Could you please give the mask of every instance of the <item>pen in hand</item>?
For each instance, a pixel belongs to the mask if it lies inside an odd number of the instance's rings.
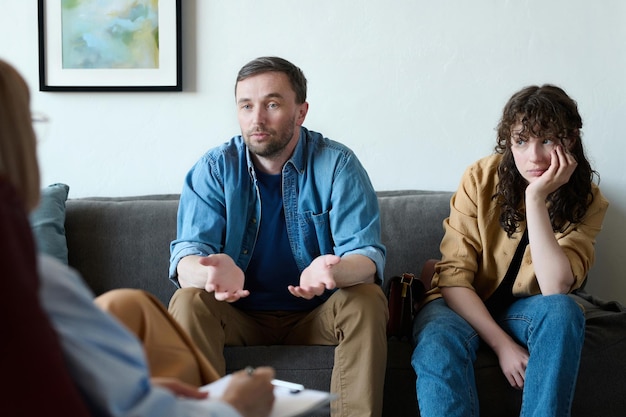
[[[305,389],[303,385],[301,384],[294,383],[280,380],[276,379],[274,379],[270,382],[276,387],[282,387],[290,390],[290,393],[298,393],[304,390]]]
[[[271,383],[276,387],[280,387],[284,388],[289,389],[290,393],[299,393],[305,389],[303,385],[301,384],[294,383],[276,379],[272,379]],[[245,367],[245,371],[248,375],[252,376],[254,372],[254,368],[250,366]]]

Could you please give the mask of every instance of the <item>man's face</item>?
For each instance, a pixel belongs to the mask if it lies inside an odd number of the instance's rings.
[[[236,100],[238,111],[238,119],[245,143],[252,153],[262,158],[288,160],[297,142],[299,131],[298,127],[302,125],[308,108],[306,103],[296,104],[296,95],[286,74],[279,72],[267,72],[250,77],[237,83],[236,90]]]

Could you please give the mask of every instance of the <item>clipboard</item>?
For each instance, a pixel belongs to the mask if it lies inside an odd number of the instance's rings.
[[[275,400],[274,405],[269,417],[303,417],[308,415],[330,405],[333,400],[336,399],[336,395],[328,392],[309,389],[305,389],[298,391],[274,384],[274,390]],[[231,378],[231,374],[226,376],[210,384],[200,387],[201,391],[209,392],[209,400],[213,400],[221,398]]]

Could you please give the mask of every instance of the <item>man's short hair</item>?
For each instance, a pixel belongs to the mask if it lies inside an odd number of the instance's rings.
[[[277,57],[259,57],[249,62],[241,68],[237,76],[235,88],[239,82],[256,75],[269,72],[280,72],[286,74],[296,95],[296,100],[297,104],[301,104],[306,101],[307,89],[307,81],[301,69],[285,59]]]

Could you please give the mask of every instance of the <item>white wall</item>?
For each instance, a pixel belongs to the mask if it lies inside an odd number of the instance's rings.
[[[472,1],[370,0],[183,0],[184,93],[44,93],[38,91],[37,1],[0,0],[0,57],[12,62],[26,77],[33,91],[33,109],[46,112],[54,122],[40,148],[43,183],[64,182],[71,186],[70,197],[132,195],[179,192],[186,171],[206,149],[223,142],[238,133],[233,98],[234,77],[241,65],[260,55],[281,55],[302,67],[309,81],[310,111],[305,125],[352,147],[366,166],[377,189],[411,189],[454,190],[465,167],[476,159],[493,151],[494,129],[502,107],[513,92],[528,84],[557,83],[577,99],[584,122],[584,139],[589,156],[602,177],[601,188],[612,203],[597,245],[597,265],[592,269],[589,287],[596,295],[626,302],[626,267],[623,258],[626,245],[626,177],[623,165],[626,147],[622,124],[626,115],[626,3],[622,0],[476,0]]]

